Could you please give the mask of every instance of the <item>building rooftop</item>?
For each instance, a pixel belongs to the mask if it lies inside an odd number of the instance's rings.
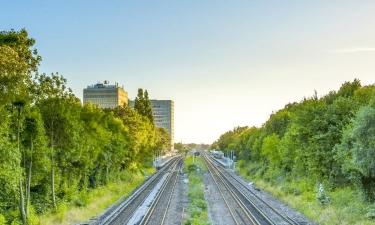
[[[88,84],[87,89],[93,89],[108,88],[116,88],[120,87],[118,83],[116,81],[115,84],[109,84],[109,81],[105,80],[104,82],[99,82],[95,84],[91,85],[89,85]],[[120,88],[124,88],[123,86]]]

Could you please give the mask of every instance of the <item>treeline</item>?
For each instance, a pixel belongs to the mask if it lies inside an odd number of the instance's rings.
[[[148,115],[142,114],[143,106],[150,104],[143,97],[137,104],[137,111],[127,107],[119,107],[113,110],[103,110],[89,104],[82,106],[80,101],[67,86],[67,80],[57,73],[50,75],[38,74],[38,68],[41,58],[33,47],[35,41],[28,37],[26,30],[16,31],[0,31],[0,224],[28,224],[32,223],[30,218],[37,213],[53,210],[61,203],[76,201],[76,204],[85,204],[77,201],[76,195],[119,178],[124,171],[135,171],[140,169],[145,165],[151,165],[152,155],[155,151],[168,148],[168,135],[164,130],[158,129],[154,126]]]
[[[181,153],[186,153],[191,150],[195,149],[200,150],[205,150],[210,148],[210,145],[208,144],[204,144],[188,143],[184,144],[181,142],[174,144],[174,149]]]
[[[318,98],[316,94],[297,103],[288,104],[282,109],[272,114],[266,123],[259,127],[239,127],[225,133],[213,144],[212,148],[220,149],[224,151],[235,150],[238,157],[242,161],[244,166],[252,168],[251,173],[257,174],[268,180],[276,183],[281,180],[288,182],[305,181],[313,187],[322,182],[326,187],[333,189],[340,187],[352,187],[359,188],[367,200],[375,201],[375,85],[361,86],[359,79],[354,81],[344,83],[338,91],[333,91],[325,96]]]

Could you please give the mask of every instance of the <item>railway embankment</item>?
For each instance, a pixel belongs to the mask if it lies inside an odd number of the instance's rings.
[[[256,164],[244,163],[240,161],[235,171],[249,183],[251,183],[253,188],[261,189],[264,197],[267,198],[276,198],[297,211],[302,213],[311,220],[318,224],[323,225],[375,225],[374,221],[369,213],[373,209],[373,214],[375,218],[375,206],[369,203],[364,202],[361,193],[351,188],[337,188],[333,190],[326,188],[325,193],[329,199],[329,203],[323,204],[318,200],[318,188],[316,184],[309,182],[308,178],[304,179],[286,178],[272,179],[259,173]]]
[[[125,198],[150,175],[154,173],[154,169],[145,169],[141,172],[123,173],[116,182],[112,182],[99,188],[83,193],[71,203],[64,204],[60,204],[57,210],[49,214],[42,215],[40,218],[40,224],[63,225],[76,224],[83,221],[87,221],[91,218],[99,214],[119,199]],[[77,203],[82,202],[81,205]]]

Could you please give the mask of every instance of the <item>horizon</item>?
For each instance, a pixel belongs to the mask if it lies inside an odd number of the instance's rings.
[[[298,100],[291,102],[287,102],[281,107],[272,111],[264,121],[259,125],[254,125],[234,126],[230,129],[226,131],[231,131],[239,127],[255,127],[259,128],[260,127],[265,123],[266,123],[269,117],[274,113],[278,111],[283,109],[286,105],[296,103],[302,102],[304,99],[309,98],[314,96],[315,88],[310,96],[303,96]],[[328,90],[328,92],[323,94],[321,94],[317,93],[318,98],[324,97],[332,91],[336,92],[340,89],[341,85],[345,83],[346,82],[351,82],[357,79],[359,80],[363,88],[363,86],[375,85],[375,83],[365,84],[363,84],[361,80],[357,78],[352,79],[354,80],[349,80],[345,81],[336,89]],[[175,139],[175,143],[190,144],[198,144],[211,145],[216,139],[212,142],[211,143],[197,142],[182,142],[178,140]],[[160,99],[150,98],[150,100],[165,100],[169,101],[170,100],[174,102],[174,100],[172,99]],[[136,96],[135,94],[134,97],[130,98],[129,96],[128,100],[133,102]],[[75,96],[79,98],[82,103],[83,101],[83,97]],[[220,135],[216,138],[219,139]],[[119,83],[117,82],[112,82],[113,83]],[[111,80],[109,83],[111,85]],[[149,91],[150,90],[144,89],[145,90]],[[122,86],[121,86],[121,87],[125,88]],[[221,135],[225,133],[220,134]]]
[[[75,95],[81,99],[83,88],[100,80],[108,80],[122,84],[132,100],[138,88],[148,89],[151,99],[169,99],[175,102],[175,142],[212,144],[222,133],[239,126],[261,126],[272,113],[292,102],[298,102],[316,92],[322,97],[333,90],[338,90],[342,83],[358,78],[362,85],[374,84],[375,32],[372,28],[375,24],[375,2],[365,1],[360,3],[335,1],[330,2],[320,1],[309,3],[286,1],[281,3],[277,1],[263,2],[236,1],[228,5],[225,1],[189,2],[174,2],[160,1],[156,3],[124,2],[101,3],[101,1],[52,3],[40,1],[32,1],[25,3],[4,3],[0,30],[25,28],[36,41],[36,47],[43,60],[38,70],[42,73],[58,72],[66,78]]]

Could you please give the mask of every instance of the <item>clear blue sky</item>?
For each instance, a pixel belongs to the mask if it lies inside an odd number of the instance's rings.
[[[104,79],[123,84],[133,98],[139,86],[149,90],[151,97],[161,99],[173,99],[175,103],[175,125],[177,141],[210,143],[222,133],[239,125],[262,125],[273,111],[281,108],[288,102],[301,100],[305,96],[311,96],[316,89],[320,96],[333,89],[338,89],[342,82],[358,78],[365,84],[375,83],[375,1],[348,1],[344,0],[320,1],[257,1],[199,0],[157,1],[3,1],[0,10],[0,30],[26,28],[37,41],[37,47],[44,60],[39,71],[49,73],[58,71],[66,77],[77,96],[82,97],[82,89],[87,85]]]

